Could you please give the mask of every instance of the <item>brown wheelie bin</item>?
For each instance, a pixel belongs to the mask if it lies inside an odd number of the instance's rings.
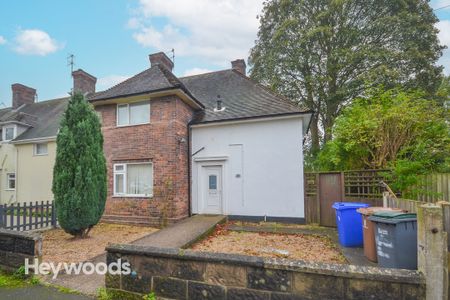
[[[375,237],[375,224],[367,218],[376,212],[381,211],[404,211],[400,209],[379,207],[368,207],[366,208],[361,208],[356,211],[362,215],[363,231],[363,236],[364,254],[369,260],[373,262],[377,262],[377,255]]]

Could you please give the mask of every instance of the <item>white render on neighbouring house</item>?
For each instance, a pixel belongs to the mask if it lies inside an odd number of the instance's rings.
[[[237,121],[195,125],[191,126],[191,147],[193,156],[191,161],[192,185],[192,214],[219,214],[257,217],[304,218],[303,150],[303,137],[308,126],[310,114],[284,116]]]

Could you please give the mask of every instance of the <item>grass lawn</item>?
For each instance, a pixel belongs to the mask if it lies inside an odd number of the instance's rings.
[[[323,235],[307,234],[291,234],[236,231],[227,230],[226,225],[217,227],[214,233],[203,240],[193,245],[192,249],[197,251],[214,252],[229,253],[267,257],[280,257],[299,260],[312,261],[331,263],[346,263],[346,260],[335,243],[328,237]]]
[[[57,263],[61,262],[74,263],[80,262],[88,260],[105,252],[105,248],[108,244],[115,243],[129,243],[158,230],[158,229],[149,227],[135,226],[114,224],[100,223],[93,228],[86,239],[77,239],[66,233],[61,229],[54,229],[43,232],[43,261]]]

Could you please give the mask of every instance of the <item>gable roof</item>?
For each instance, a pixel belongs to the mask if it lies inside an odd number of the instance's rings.
[[[7,115],[0,113],[0,122],[15,122],[10,117],[11,115],[22,116],[26,122],[20,122],[30,125],[30,128],[13,140],[12,142],[23,142],[31,139],[52,138],[56,136],[59,128],[60,121],[69,101],[69,97],[56,99],[28,104],[23,106],[16,110],[9,108],[7,109],[11,112]]]
[[[198,113],[195,119],[192,123],[205,123],[229,120],[276,116],[293,114],[310,113],[310,111],[305,109],[300,108],[292,102],[270,91],[266,88],[237,71],[232,69],[208,73],[180,78],[180,80],[205,107],[204,111]],[[226,108],[222,111],[213,111],[217,104],[219,94],[222,101],[222,107]]]

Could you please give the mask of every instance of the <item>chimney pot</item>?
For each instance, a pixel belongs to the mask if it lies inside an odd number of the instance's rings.
[[[151,67],[158,65],[160,65],[171,71],[173,70],[174,64],[170,58],[163,52],[157,52],[159,53],[150,54],[149,57]]]
[[[237,59],[233,61],[231,61],[232,69],[233,69],[239,72],[244,75],[246,75],[246,64],[244,59]]]
[[[72,72],[73,80],[73,93],[77,92],[83,94],[83,95],[96,92],[95,91],[97,78],[93,76],[81,69]]]
[[[11,85],[12,91],[12,106],[14,109],[19,107],[25,104],[31,104],[35,102],[36,96],[36,89],[17,83]]]

